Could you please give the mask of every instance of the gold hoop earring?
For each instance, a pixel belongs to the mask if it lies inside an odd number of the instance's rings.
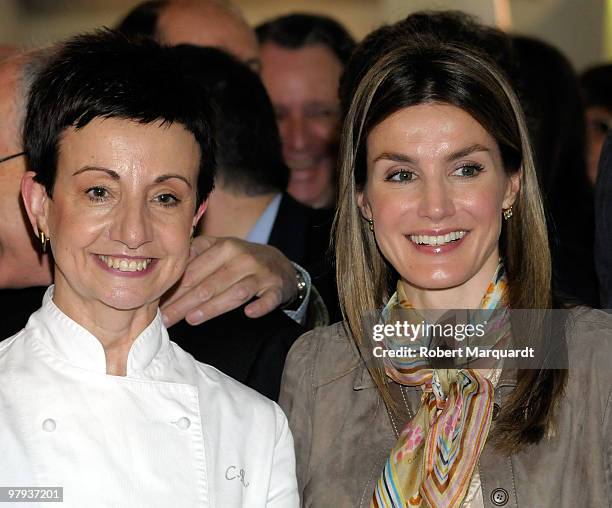
[[[513,207],[511,204],[511,206],[505,209],[503,209],[503,216],[506,221],[508,221],[513,215]]]
[[[369,218],[368,220],[367,218],[368,225],[369,223],[369,228],[371,232],[374,232],[374,223],[373,219]]]
[[[39,230],[39,239],[41,246],[41,250],[43,254],[46,253],[47,249],[47,244],[49,240],[49,239],[42,230]]]

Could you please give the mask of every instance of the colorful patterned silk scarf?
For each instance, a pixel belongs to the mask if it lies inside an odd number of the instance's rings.
[[[377,508],[400,508],[408,507],[455,508],[460,506],[467,492],[475,468],[489,432],[492,415],[494,387],[482,370],[470,369],[435,369],[428,367],[429,361],[422,358],[405,359],[384,357],[385,369],[388,376],[399,384],[410,386],[420,386],[423,391],[420,408],[417,413],[404,427],[395,446],[392,450],[374,492],[371,506]],[[481,309],[508,309],[505,300],[506,280],[501,262],[481,302]],[[383,312],[383,321],[387,319],[393,308],[413,309],[398,282],[398,288]],[[509,338],[510,327],[508,319],[499,320],[492,326],[497,326],[499,342],[504,342]],[[384,344],[389,349],[394,345]]]

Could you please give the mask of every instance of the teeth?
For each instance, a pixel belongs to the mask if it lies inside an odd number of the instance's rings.
[[[123,272],[130,272],[141,271],[145,270],[152,260],[151,258],[138,260],[128,260],[124,258],[113,258],[109,256],[99,255],[98,257],[105,263],[106,263],[109,268],[113,268]]]
[[[411,240],[415,243],[422,245],[440,246],[460,239],[464,237],[466,233],[465,231],[456,231],[443,235],[432,236],[426,235],[410,235]]]

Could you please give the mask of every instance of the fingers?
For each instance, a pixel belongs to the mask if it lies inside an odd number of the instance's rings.
[[[185,317],[190,324],[197,324],[239,307],[256,296],[258,299],[247,306],[244,313],[251,317],[260,317],[293,298],[296,290],[295,271],[288,259],[278,250],[269,246],[255,244],[233,238],[217,238],[200,236],[194,239],[192,246],[192,256],[185,273],[177,287],[161,307],[166,326],[171,326]]]
[[[246,306],[244,310],[246,315],[251,318],[259,318],[271,312],[282,304],[282,291],[278,288],[273,287],[267,290],[262,294],[260,295],[258,299]]]
[[[233,285],[226,290],[219,293],[205,302],[199,303],[186,313],[186,319],[189,324],[196,325],[230,311],[239,307],[254,297],[256,293],[257,283],[254,277],[248,277]]]

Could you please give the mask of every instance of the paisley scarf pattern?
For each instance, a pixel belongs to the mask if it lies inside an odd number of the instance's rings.
[[[374,491],[371,506],[376,508],[389,507],[398,508],[411,507],[456,508],[460,506],[468,490],[471,479],[489,432],[492,416],[494,387],[483,371],[470,368],[452,369],[435,369],[429,366],[429,360],[425,358],[401,358],[385,356],[384,361],[386,374],[397,383],[408,386],[420,386],[422,390],[421,405],[416,415],[406,424],[388,458]],[[481,309],[508,309],[505,299],[506,287],[503,264],[500,263],[480,305]],[[409,303],[399,282],[398,289],[383,311],[383,320],[387,322],[394,309],[408,309],[408,314],[416,318],[418,314]],[[510,336],[510,326],[507,312],[503,312],[487,327],[495,329],[496,344],[505,343]],[[398,345],[391,341],[384,346],[390,350]]]

